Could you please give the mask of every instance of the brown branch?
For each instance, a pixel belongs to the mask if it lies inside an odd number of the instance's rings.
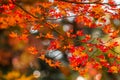
[[[120,4],[115,4],[103,3],[95,3],[97,4],[104,5],[115,6],[120,6]]]
[[[97,4],[104,5],[115,6],[119,6],[120,4],[115,4],[103,3],[99,1],[101,0],[99,0],[92,2],[78,2],[65,0],[61,0],[61,1],[69,3],[80,4]]]
[[[25,12],[33,17],[37,19],[39,19],[39,18],[30,13],[21,6],[12,0],[13,3],[20,8]],[[55,29],[54,28],[52,25],[46,22],[46,24],[50,25],[52,27],[49,29],[52,29],[58,33],[61,34],[60,32]],[[53,20],[51,19],[46,19],[49,20]],[[40,5],[40,7],[41,7],[41,6]]]
[[[120,55],[120,53],[116,52],[114,49],[110,49],[111,51],[119,55]]]
[[[88,60],[90,60],[93,56],[94,58],[95,53],[96,54],[98,50],[97,48],[94,52],[92,52],[91,56],[90,54]]]
[[[47,22],[45,23],[51,27],[48,27],[52,30],[53,30],[59,34],[62,35],[64,35],[60,33],[62,32],[60,32],[54,28],[54,26]]]
[[[79,15],[75,15],[73,16],[65,16],[57,18],[46,18],[46,20],[53,20],[64,19],[72,17],[80,16]]]
[[[93,2],[78,2],[65,0],[59,0],[61,1],[69,3],[82,4],[95,4],[99,2],[101,1],[99,0],[97,0]]]

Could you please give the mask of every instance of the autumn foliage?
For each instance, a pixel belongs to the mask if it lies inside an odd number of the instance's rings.
[[[51,2],[47,0],[38,0],[34,1],[30,0],[30,4],[27,4],[27,0],[0,0],[0,30],[3,30],[10,29],[9,33],[8,31],[9,39],[9,43],[10,43],[12,47],[13,45],[15,50],[18,49],[14,46],[19,45],[20,47],[19,46],[20,50],[23,43],[25,46],[21,48],[23,49],[24,47],[24,51],[26,51],[31,55],[44,61],[52,67],[61,69],[64,65],[61,61],[56,59],[57,56],[53,57],[48,56],[51,55],[53,50],[54,51],[60,51],[64,57],[69,62],[68,67],[73,70],[77,71],[82,75],[89,73],[89,69],[93,68],[99,71],[102,71],[103,69],[107,72],[114,73],[119,73],[120,71],[120,36],[119,38],[120,32],[120,26],[119,22],[117,23],[116,24],[114,20],[119,21],[120,17],[120,8],[118,8],[118,4],[116,4],[114,0],[110,0],[106,3],[103,2],[103,0],[87,0],[89,1],[81,0],[53,0],[53,2]],[[67,31],[64,25],[65,24],[70,24],[69,27],[70,27]],[[41,41],[46,41],[42,45]],[[15,30],[11,28],[15,28],[16,27],[18,28]],[[72,21],[69,20],[71,19]]]

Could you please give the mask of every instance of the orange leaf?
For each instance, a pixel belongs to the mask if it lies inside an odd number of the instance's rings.
[[[52,35],[53,34],[47,33],[45,37],[48,38],[50,38],[51,39],[55,37]]]
[[[17,38],[18,37],[17,33],[13,32],[12,31],[9,35],[10,38]]]
[[[34,47],[29,47],[28,50],[31,54],[37,54],[38,52],[36,48]]]

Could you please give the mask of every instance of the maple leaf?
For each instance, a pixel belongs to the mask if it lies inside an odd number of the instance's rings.
[[[99,62],[95,62],[94,64],[93,62],[93,67],[96,69],[101,69],[102,67],[100,63]]]
[[[48,38],[53,39],[54,37],[52,34],[48,33],[47,33],[45,37]]]
[[[23,34],[19,36],[19,40],[24,41],[22,42],[28,43],[28,34],[24,34],[23,32]]]
[[[108,71],[108,72],[117,73],[118,73],[118,69],[119,70],[117,66],[111,66]]]
[[[77,35],[79,36],[83,36],[83,30],[79,30],[78,32],[77,30]]]
[[[32,76],[27,76],[23,75],[19,78],[15,80],[33,80],[33,76],[31,75]]]
[[[107,57],[108,56],[110,58],[114,58],[115,57],[113,53],[108,53]]]
[[[54,63],[56,67],[59,67],[61,63],[58,61]]]
[[[28,48],[28,52],[30,52],[32,54],[37,54],[38,52],[38,50],[34,47],[32,46]]]
[[[60,47],[60,42],[58,40],[55,40],[51,41],[51,42],[48,48],[49,50],[56,49],[60,48],[61,46]]]
[[[115,38],[118,36],[119,30],[115,30],[117,31],[113,31],[110,37]]]
[[[41,55],[39,58],[43,60],[45,60],[45,55]]]
[[[112,29],[111,30],[111,25],[107,25],[103,27],[105,28],[101,29],[106,33],[111,33]]]
[[[12,71],[8,73],[3,77],[6,77],[4,78],[8,80],[15,79],[16,79],[20,77],[20,73],[17,71]]]
[[[11,32],[9,35],[10,38],[17,38],[18,36],[18,34],[14,32]]]

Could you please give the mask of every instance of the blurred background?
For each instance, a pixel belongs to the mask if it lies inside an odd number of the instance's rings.
[[[13,26],[11,27],[6,29],[2,28],[0,30],[0,80],[120,80],[120,74],[115,74],[109,73],[103,70],[101,71],[99,71],[93,68],[94,67],[90,64],[88,64],[87,69],[88,69],[88,73],[86,73],[83,77],[83,75],[76,71],[71,69],[69,65],[68,57],[71,56],[71,53],[68,53],[70,52],[66,50],[64,53],[62,50],[47,50],[48,46],[50,45],[51,39],[37,39],[36,37],[39,33],[40,32],[46,33],[50,30],[46,28],[41,28],[41,30],[37,30],[31,29],[35,27],[32,25],[27,25],[29,26],[28,30],[31,35],[26,39],[25,37],[23,38],[27,40],[19,40],[17,39],[19,38],[13,39],[9,37],[11,32],[15,32],[19,34],[23,31],[22,30],[19,26]],[[47,20],[49,21],[47,22],[56,23],[60,25],[60,29],[63,33],[68,32],[71,30],[76,31],[81,29],[83,30],[85,34],[90,34],[92,37],[92,39],[98,38],[102,38],[105,42],[106,41],[109,39],[107,34],[106,36],[102,31],[100,26],[100,28],[96,28],[82,27],[84,26],[83,23],[76,23],[75,20],[75,14],[71,12],[69,12],[69,15],[74,17],[68,17],[64,19]],[[39,59],[40,54],[34,55],[30,52],[28,50],[28,46],[33,46],[37,48],[38,50],[38,52],[45,53],[46,53],[45,57],[52,60],[59,61],[61,62],[63,66],[59,67],[52,67],[49,65],[48,64],[50,61],[49,59],[47,64],[41,57]],[[111,20],[110,19],[109,16],[111,15],[107,14],[105,16],[100,19],[96,21],[96,24],[104,25],[105,24],[109,24],[110,20],[111,21],[112,23],[116,28],[117,29],[119,29],[120,24],[120,20],[118,19]],[[22,5],[27,5],[27,7],[34,4],[37,1],[49,1],[53,2],[55,0],[18,0],[18,2]],[[72,41],[76,46],[81,44],[76,42],[77,38],[75,41]],[[102,22],[98,22],[103,19],[102,18],[106,19],[106,23]],[[57,34],[56,31],[52,31],[52,32],[56,38]],[[120,46],[115,48],[118,53],[120,49]],[[57,7],[54,7],[55,11],[59,13],[59,11]],[[89,20],[90,18],[92,20],[93,18],[89,16]],[[93,41],[93,43],[98,43],[95,41]],[[4,4],[4,0],[2,1]],[[118,42],[119,40],[120,38],[118,38]],[[2,4],[1,2],[0,7]],[[68,41],[71,42],[71,41],[72,40]],[[96,51],[96,49],[93,50]]]

